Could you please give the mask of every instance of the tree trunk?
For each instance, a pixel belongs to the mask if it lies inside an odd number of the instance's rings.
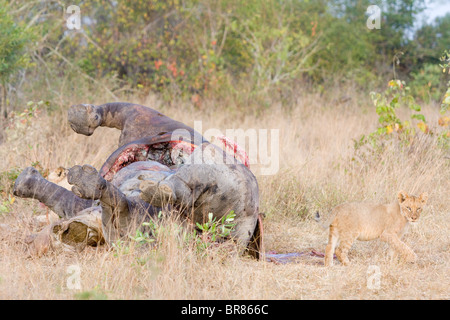
[[[0,112],[1,110],[0,116],[1,120],[0,124],[3,124],[5,119],[8,117],[7,95],[7,89],[5,84],[0,84],[1,92],[1,97],[0,101],[1,107]]]
[[[0,85],[0,95],[1,93],[0,102],[0,125],[4,124],[3,123],[3,119],[5,116],[5,106],[6,108],[4,101],[4,92],[3,88],[5,87],[1,84]]]

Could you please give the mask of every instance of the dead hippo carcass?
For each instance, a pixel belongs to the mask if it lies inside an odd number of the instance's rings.
[[[122,131],[118,148],[107,160],[99,171],[89,165],[75,166],[68,171],[68,181],[72,186],[72,192],[46,180],[32,167],[26,168],[16,180],[13,193],[18,197],[38,199],[63,218],[70,220],[90,212],[101,212],[101,236],[94,237],[99,241],[104,238],[109,244],[132,232],[132,226],[144,221],[155,215],[164,208],[173,208],[180,216],[194,223],[206,221],[210,212],[217,220],[234,210],[236,226],[230,236],[243,248],[249,248],[251,254],[258,257],[261,245],[259,210],[259,194],[257,180],[247,166],[242,154],[229,154],[217,146],[208,142],[198,133],[186,125],[171,119],[152,109],[138,105],[123,103],[112,103],[99,106],[87,105],[72,106],[69,110],[69,122],[73,130],[80,134],[91,135],[97,126],[103,126],[116,128]]]

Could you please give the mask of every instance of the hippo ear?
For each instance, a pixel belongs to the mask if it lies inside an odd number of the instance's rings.
[[[408,197],[408,194],[406,192],[402,191],[401,190],[398,194],[398,199],[399,203],[403,203]]]
[[[424,205],[427,202],[428,198],[428,194],[429,193],[425,192],[421,194],[419,198],[419,199]]]

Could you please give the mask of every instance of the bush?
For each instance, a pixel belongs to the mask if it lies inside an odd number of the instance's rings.
[[[0,103],[0,118],[7,117],[9,112],[9,102],[7,96],[7,85],[11,77],[19,70],[27,66],[28,61],[28,57],[26,53],[26,46],[31,40],[33,36],[33,32],[31,28],[26,28],[23,24],[18,24],[8,12],[7,2],[3,0],[0,0],[0,84],[0,94],[1,98]]]
[[[425,64],[420,70],[412,72],[412,77],[413,79],[410,84],[411,90],[414,95],[419,98],[423,101],[427,103],[431,101],[438,101],[441,99],[443,86],[442,79],[442,74],[441,69],[438,65],[429,63],[431,64]]]

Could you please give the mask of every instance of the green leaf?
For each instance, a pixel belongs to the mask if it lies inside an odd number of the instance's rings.
[[[398,99],[399,99],[397,95],[396,97],[395,97],[391,100],[390,104],[394,109],[398,104]]]
[[[9,208],[6,206],[2,204],[0,204],[0,213],[7,213],[9,212]]]
[[[414,104],[410,105],[410,108],[415,111],[417,112],[421,111],[421,106],[417,104]]]
[[[204,228],[203,225],[199,224],[201,223],[196,222],[197,227],[201,230],[205,229]]]
[[[448,104],[450,104],[450,95],[446,97],[443,101],[443,103]]]
[[[426,122],[424,115],[420,114],[415,114],[411,116],[411,118],[420,120],[424,122]]]

